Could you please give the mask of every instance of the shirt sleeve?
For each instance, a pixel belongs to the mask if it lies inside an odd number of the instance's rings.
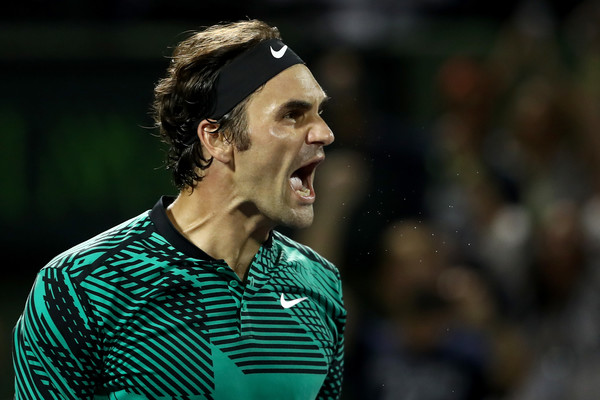
[[[337,340],[335,349],[326,379],[317,397],[318,400],[331,400],[340,398],[342,386],[344,369],[344,334],[346,319],[346,311],[343,304],[342,296],[341,281],[338,273],[338,287],[339,303],[334,312],[334,316]]]
[[[94,329],[89,306],[84,293],[75,283],[58,268],[44,268],[38,275],[27,300],[24,311],[16,325],[13,334],[13,363],[15,375],[15,400],[44,399],[93,399],[100,356],[98,336]]]

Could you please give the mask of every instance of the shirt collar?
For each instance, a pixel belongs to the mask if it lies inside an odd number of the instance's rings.
[[[176,199],[172,196],[162,196],[154,206],[150,212],[150,219],[154,224],[158,233],[164,237],[175,249],[189,257],[206,261],[216,261],[215,259],[207,254],[187,239],[177,230],[168,217],[166,211],[167,207]]]

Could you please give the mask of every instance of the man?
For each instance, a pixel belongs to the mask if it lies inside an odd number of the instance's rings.
[[[169,146],[168,166],[180,191],[176,200],[165,196],[152,209],[58,256],[40,271],[14,334],[15,399],[290,399],[339,398],[343,358],[344,309],[338,270],[316,253],[273,230],[279,224],[295,228],[308,226],[313,218],[315,168],[324,158],[323,148],[333,141],[333,135],[319,113],[327,97],[300,58],[280,40],[278,30],[256,20],[210,27],[177,45],[166,75],[155,88],[154,112],[161,136]]]

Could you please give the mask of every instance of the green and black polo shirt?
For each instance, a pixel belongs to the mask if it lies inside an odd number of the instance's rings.
[[[334,399],[340,396],[343,362],[343,334],[345,318],[339,273],[335,267],[310,249],[274,231],[252,261],[246,282],[242,282],[223,260],[213,259],[184,238],[171,224],[165,211],[172,198],[163,197],[152,210],[107,231],[58,256],[40,271],[14,332],[15,399],[26,399],[137,399]]]

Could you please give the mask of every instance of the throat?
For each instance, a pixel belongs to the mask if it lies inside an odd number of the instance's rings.
[[[261,243],[247,243],[241,250],[238,254],[232,255],[228,257],[224,257],[224,260],[227,264],[235,273],[237,275],[241,282],[246,282],[247,277],[253,260],[260,249]]]

